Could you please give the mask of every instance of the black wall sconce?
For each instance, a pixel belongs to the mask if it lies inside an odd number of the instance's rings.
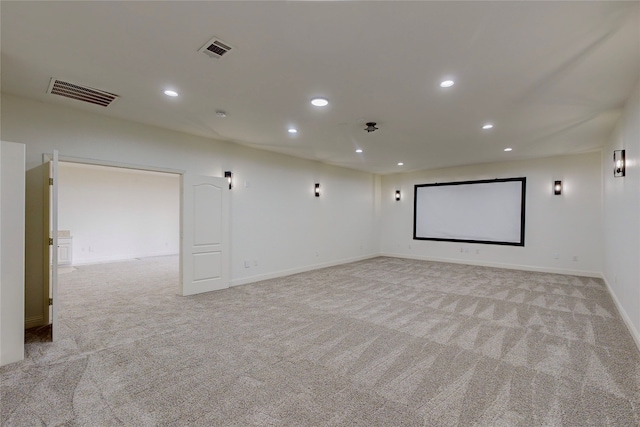
[[[401,199],[401,192],[400,190],[396,190],[395,193],[395,199],[396,201],[400,201]]]
[[[625,150],[615,150],[613,155],[614,165],[614,177],[625,177]]]
[[[229,189],[232,189],[232,172],[230,171],[225,171],[224,176],[227,180],[229,184]]]
[[[315,190],[314,188],[315,197],[320,197],[320,185],[319,183],[315,183]]]
[[[562,181],[558,180],[556,180],[555,182],[554,180],[553,190],[553,194],[556,195],[561,195],[562,193]]]

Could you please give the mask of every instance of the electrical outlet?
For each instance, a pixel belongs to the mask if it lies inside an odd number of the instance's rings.
[[[552,255],[553,259],[554,259],[558,260],[559,258],[559,254],[557,253],[553,253]]]
[[[244,267],[246,268],[250,268],[250,262],[249,260],[245,260],[244,263]]]
[[[576,262],[578,261],[578,257],[574,255],[573,257],[573,261]]]
[[[254,267],[257,267],[258,266],[258,262],[259,261],[255,260],[252,262],[254,263]]]

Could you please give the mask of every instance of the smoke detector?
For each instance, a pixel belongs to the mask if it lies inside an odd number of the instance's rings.
[[[378,123],[374,122],[367,122],[366,125],[367,127],[363,130],[365,130],[368,132],[372,132],[379,129],[376,125]]]
[[[203,45],[198,51],[203,53],[212,58],[218,59],[225,55],[229,53],[233,48],[232,46],[216,37],[214,37]]]

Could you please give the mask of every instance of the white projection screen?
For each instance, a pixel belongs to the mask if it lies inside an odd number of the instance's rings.
[[[430,240],[524,246],[525,228],[525,200],[526,178],[515,178],[457,182],[415,185],[414,204],[414,240]]]

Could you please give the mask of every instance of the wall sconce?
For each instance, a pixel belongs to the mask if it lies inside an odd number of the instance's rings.
[[[315,192],[315,197],[320,197],[320,185],[319,183],[315,183],[315,187],[314,194]]]
[[[232,172],[230,171],[225,171],[224,176],[227,180],[229,184],[229,189],[232,189]]]
[[[558,180],[556,180],[555,182],[554,180],[553,190],[553,194],[556,195],[561,195],[562,193],[562,181]]]
[[[401,192],[400,190],[396,190],[395,193],[395,199],[396,201],[400,201],[401,199]]]
[[[613,155],[614,165],[614,177],[625,177],[625,150],[615,150]]]

